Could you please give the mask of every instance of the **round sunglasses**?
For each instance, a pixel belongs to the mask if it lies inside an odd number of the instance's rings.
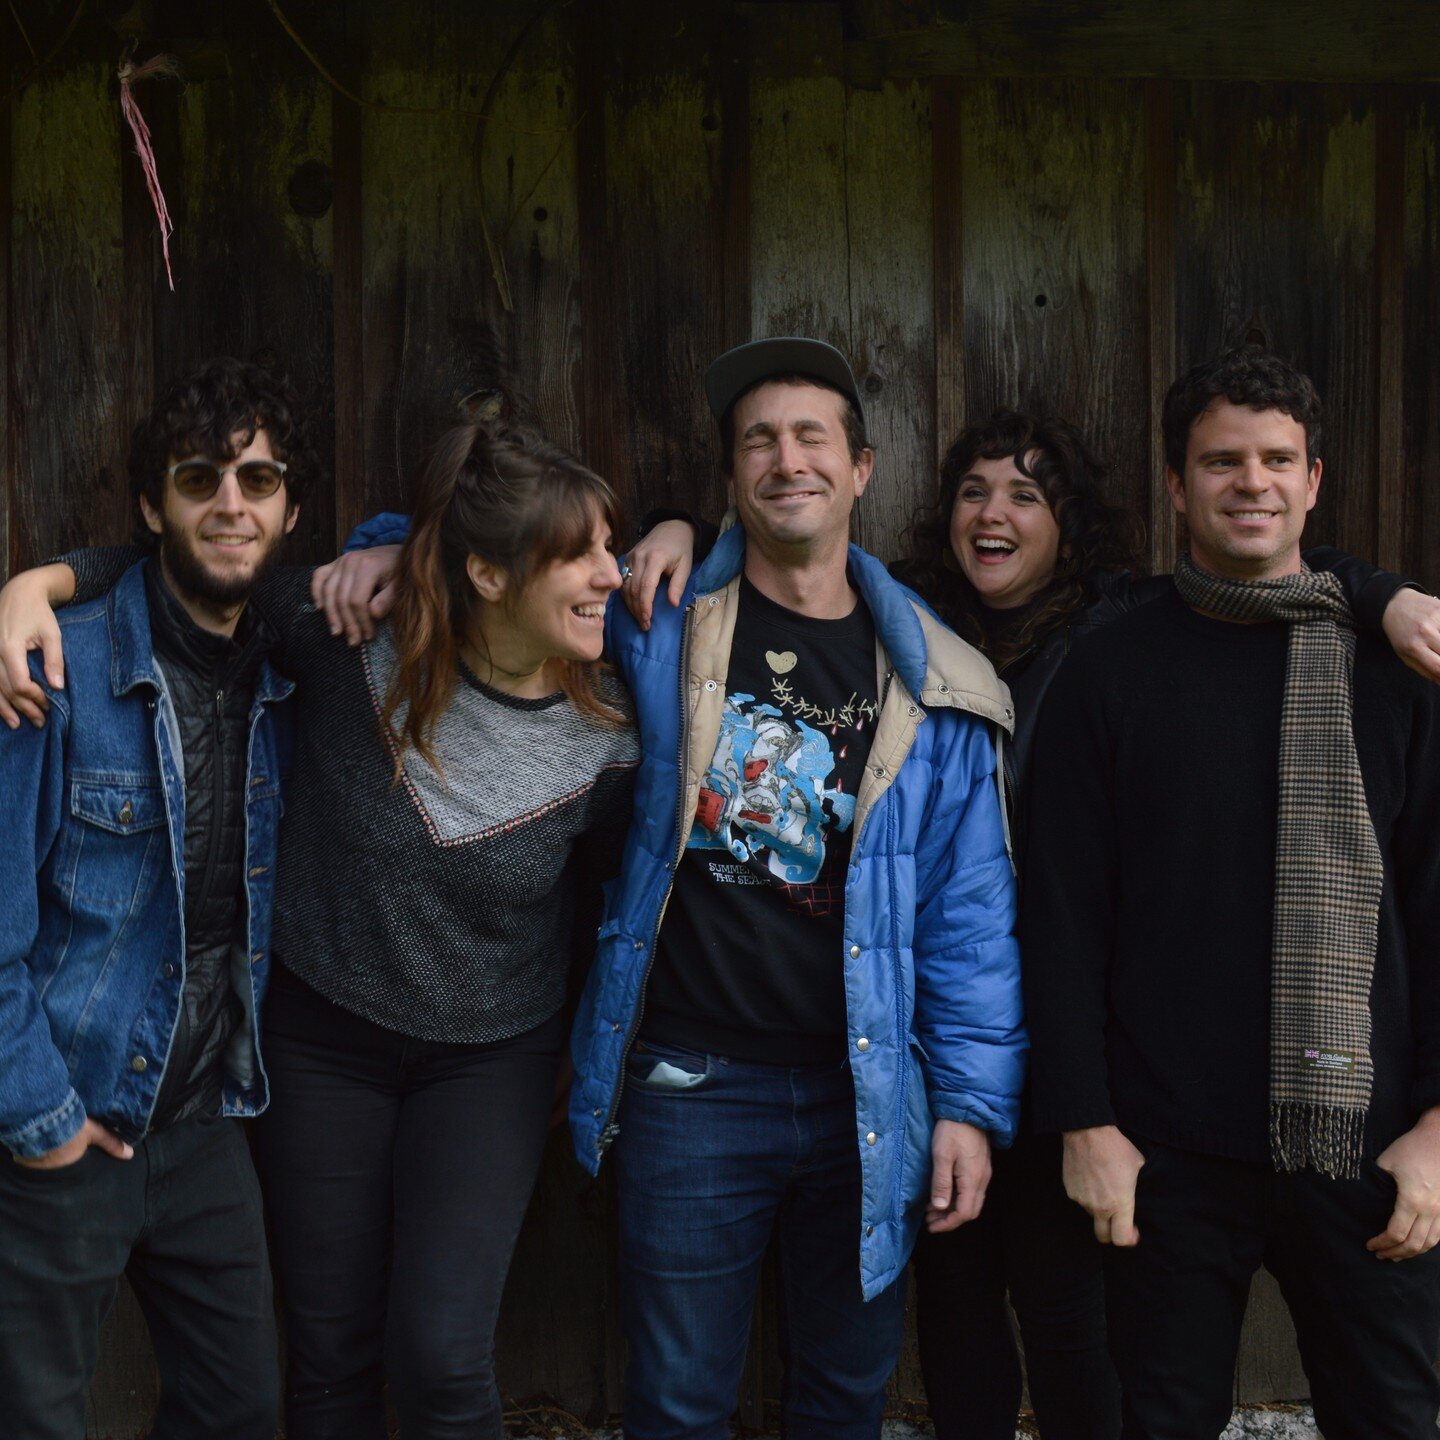
[[[181,497],[200,502],[210,499],[217,493],[225,474],[233,472],[244,496],[249,499],[263,499],[274,495],[280,487],[287,467],[285,463],[273,460],[253,460],[238,464],[219,465],[204,459],[189,459],[170,466],[165,473]]]

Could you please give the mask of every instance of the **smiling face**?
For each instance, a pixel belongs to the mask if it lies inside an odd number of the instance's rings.
[[[1307,513],[1315,506],[1321,473],[1320,460],[1307,468],[1305,427],[1282,410],[1253,410],[1221,399],[1213,402],[1193,423],[1189,436],[1183,478],[1168,468],[1165,476],[1175,509],[1187,518],[1192,560],[1197,566],[1225,578],[1253,581],[1300,571],[1300,541]]]
[[[748,539],[770,557],[795,561],[836,546],[843,550],[848,541],[851,510],[868,483],[873,463],[872,451],[864,451],[857,462],[852,460],[844,423],[844,398],[821,385],[768,382],[743,395],[735,404],[731,494]]]
[[[587,550],[576,558],[554,561],[537,569],[520,589],[501,598],[499,625],[486,627],[489,647],[497,663],[522,670],[550,659],[593,663],[602,656],[605,603],[621,583],[609,523],[596,516]]]
[[[140,502],[145,525],[160,538],[160,559],[167,583],[198,625],[228,634],[259,576],[277,556],[281,544],[298,519],[298,508],[290,503],[284,482],[273,494],[258,499],[246,493],[235,470],[250,461],[275,461],[265,430],[257,429],[252,440],[239,449],[233,459],[209,456],[170,456],[171,464],[193,459],[207,460],[225,471],[214,495],[199,501],[178,494],[173,479],[166,478],[159,511],[143,493]],[[240,446],[244,435],[236,434],[233,444]]]
[[[949,541],[961,569],[986,607],[1007,610],[1025,604],[1043,589],[1053,577],[1060,544],[1060,527],[1039,483],[1021,471],[1014,456],[995,459],[977,458],[958,486],[950,518]]]

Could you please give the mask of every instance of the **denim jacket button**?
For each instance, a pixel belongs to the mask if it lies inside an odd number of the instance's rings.
[[[858,945],[852,944],[849,950],[849,954],[852,959],[860,958],[861,950]]]
[[[127,825],[131,823],[133,819],[133,809],[130,801],[126,800],[118,813],[118,820],[123,825]]]
[[[877,1135],[874,1131],[867,1133],[865,1138],[866,1144],[873,1147],[877,1142]]]
[[[143,1055],[136,1055],[131,1062],[131,1069],[138,1073],[146,1071],[148,1067],[148,1063],[146,1059]]]
[[[870,1043],[867,1037],[862,1036],[857,1039],[856,1044],[857,1051],[864,1052],[869,1050]]]

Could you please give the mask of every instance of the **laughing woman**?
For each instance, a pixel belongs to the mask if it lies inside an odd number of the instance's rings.
[[[600,667],[604,602],[621,582],[610,546],[619,521],[608,485],[531,431],[465,424],[443,436],[417,482],[413,527],[399,559],[393,615],[364,647],[350,648],[306,602],[308,573],[284,572],[256,597],[283,636],[276,666],[297,681],[297,745],[282,824],[270,991],[263,1018],[272,1104],[255,1137],[285,1315],[289,1440],[385,1440],[384,1380],[407,1440],[498,1440],[504,1433],[491,1359],[502,1286],[542,1154],[562,1047],[576,910],[618,845],[637,749],[625,692]],[[111,579],[115,552],[88,552],[73,559],[87,594]],[[13,633],[43,628],[30,614]]]

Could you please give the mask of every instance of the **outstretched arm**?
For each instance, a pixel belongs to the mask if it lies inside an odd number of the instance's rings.
[[[1313,570],[1333,573],[1343,587],[1359,628],[1384,634],[1398,658],[1428,680],[1440,685],[1440,598],[1428,595],[1408,578],[1381,569],[1353,555],[1330,546],[1316,546],[1303,552],[1303,561]],[[1131,609],[1163,594],[1168,588],[1169,576],[1136,577],[1126,572],[1105,574],[1096,580],[1108,600],[1119,609]]]

